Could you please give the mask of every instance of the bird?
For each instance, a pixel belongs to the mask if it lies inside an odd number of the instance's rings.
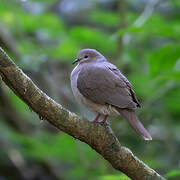
[[[133,91],[131,83],[128,80],[115,65],[111,64],[101,53],[94,49],[83,49],[78,52],[77,57],[72,64],[77,64],[73,70],[72,70],[70,78],[72,91],[74,96],[77,101],[85,106],[90,110],[98,114],[92,122],[102,124],[106,123],[108,116],[114,114],[121,115],[140,136],[145,140],[152,140],[150,133],[146,130],[136,114],[135,110],[141,106],[137,99],[134,91]],[[103,120],[99,122],[99,117],[104,116]]]

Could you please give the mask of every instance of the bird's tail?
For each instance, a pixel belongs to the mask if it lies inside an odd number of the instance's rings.
[[[126,119],[133,129],[145,140],[152,140],[152,138],[148,131],[147,131],[139,120],[134,110],[127,109],[123,109],[117,108],[118,112],[122,115],[122,117]]]

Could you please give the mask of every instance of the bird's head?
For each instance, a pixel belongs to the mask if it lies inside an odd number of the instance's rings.
[[[96,61],[103,59],[105,59],[103,55],[94,49],[84,49],[80,50],[77,56],[77,59],[72,63],[74,64],[78,62],[79,63],[89,62]]]

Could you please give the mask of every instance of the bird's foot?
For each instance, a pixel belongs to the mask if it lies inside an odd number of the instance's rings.
[[[107,123],[107,122],[106,122],[101,121],[97,123],[103,125]]]
[[[98,120],[99,118],[100,116],[99,113],[93,122],[93,123],[102,124],[100,125],[106,124],[106,122],[108,115],[105,115],[103,120],[99,122]],[[98,116],[98,119],[97,118]]]
[[[105,115],[103,120],[100,122],[99,123],[101,124],[105,124],[107,119],[108,115]]]
[[[98,114],[94,120],[91,122],[95,123],[99,123],[98,120],[100,118],[101,114],[99,112]]]

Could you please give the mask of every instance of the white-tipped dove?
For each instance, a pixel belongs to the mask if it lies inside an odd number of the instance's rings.
[[[148,131],[147,131],[139,120],[135,112],[135,108],[140,107],[140,105],[133,90],[131,88],[131,84],[115,65],[109,63],[103,55],[97,51],[93,49],[82,49],[78,54],[76,60],[72,63],[79,63],[73,70],[71,74],[71,85],[73,93],[77,101],[85,105],[89,109],[98,113],[96,117],[93,121],[95,123],[101,123],[101,124],[105,123],[108,116],[113,113],[120,114],[123,118],[127,120],[131,126],[143,139],[148,140],[152,140],[152,138]],[[100,122],[98,120],[101,115],[104,115],[104,119]]]

